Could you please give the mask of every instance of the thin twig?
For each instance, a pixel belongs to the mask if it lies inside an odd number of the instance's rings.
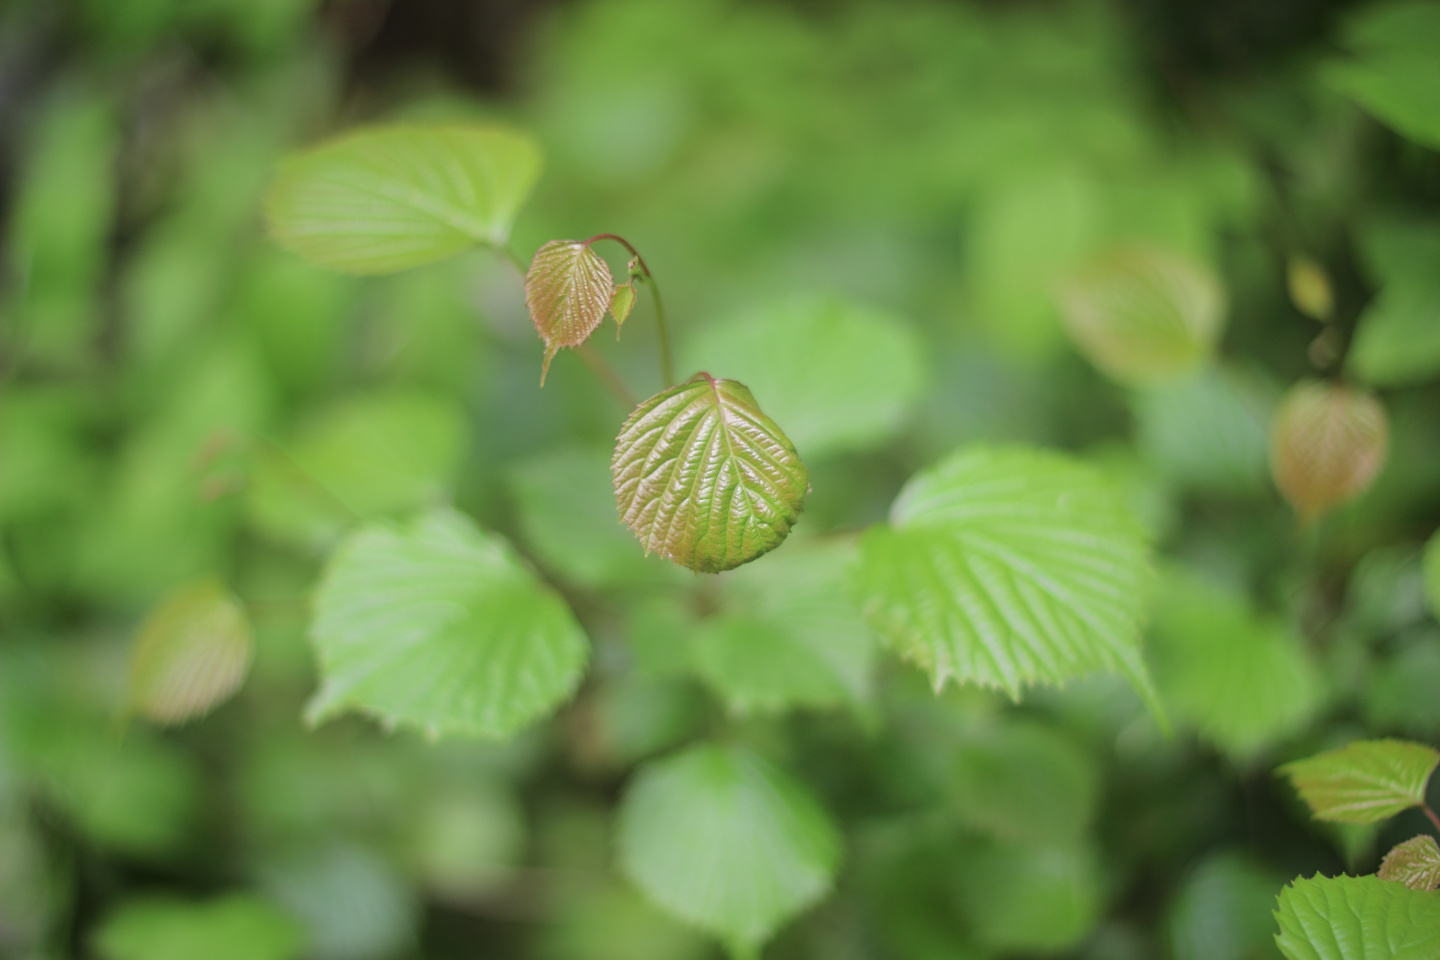
[[[647,286],[651,292],[655,306],[663,386],[667,388],[675,384],[674,369],[666,316],[659,288],[653,274],[642,256],[635,247],[622,237],[609,233],[593,236],[584,242],[587,246],[601,240],[609,240],[619,243],[630,253],[639,267]]]

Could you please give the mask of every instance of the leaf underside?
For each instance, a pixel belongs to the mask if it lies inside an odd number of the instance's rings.
[[[269,232],[280,245],[323,267],[351,274],[388,274],[447,257],[479,244],[503,245],[540,172],[540,151],[531,138],[509,130],[484,127],[399,125],[365,128],[294,155],[283,161],[265,199]]]
[[[654,551],[691,570],[714,573],[734,568],[775,548],[784,540],[800,515],[808,488],[808,472],[784,432],[760,410],[749,390],[738,382],[700,374],[690,381],[663,391],[640,404],[623,425],[612,458],[612,476],[620,515],[648,552]]]
[[[1320,876],[1297,879],[1280,893],[1275,914],[1281,930],[1275,941],[1288,960],[1431,960],[1440,955],[1440,897],[1371,876],[1326,878]]]
[[[1035,683],[1058,684],[1095,670],[1114,669],[1128,677],[1159,717],[1161,712],[1139,654],[1139,624],[1151,575],[1145,535],[1103,476],[1061,454],[1021,448],[981,448],[962,451],[909,481],[893,507],[889,524],[872,528],[863,539],[856,588],[863,613],[888,645],[929,672],[937,689],[950,679],[1003,689],[1018,699],[1022,686]]]
[[[577,346],[585,342],[603,320],[616,290],[608,265],[586,243],[579,241],[559,240],[547,242],[535,254],[525,280],[526,302],[532,321],[546,348],[541,380],[542,386],[550,363],[560,348]]]
[[[1359,824],[1376,823],[1424,802],[1426,782],[1440,761],[1440,753],[1425,745],[1399,740],[1354,741],[1344,747],[1284,765],[1278,770],[1289,778],[1317,819]]]
[[[1411,889],[1429,891],[1440,887],[1440,847],[1432,836],[1422,834],[1396,845],[1384,858],[1378,872],[1381,879],[1403,883]]]

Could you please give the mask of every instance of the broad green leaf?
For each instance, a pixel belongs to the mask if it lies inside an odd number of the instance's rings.
[[[1103,880],[1095,853],[1087,845],[1075,843],[1015,843],[993,843],[965,853],[955,866],[961,905],[981,942],[1001,953],[1059,953],[1078,944],[1094,928],[1101,915]]]
[[[1406,386],[1432,379],[1440,370],[1440,276],[1436,275],[1433,265],[1427,265],[1412,275],[1398,276],[1385,282],[1379,294],[1366,308],[1357,322],[1354,344],[1348,360],[1358,376],[1368,383],[1379,387]]]
[[[747,955],[795,915],[828,893],[841,853],[841,838],[826,812],[802,786],[764,760],[740,748],[698,745],[641,768],[620,803],[618,844],[621,867],[651,900],[683,919],[719,936],[738,954]]]
[[[285,159],[280,166],[265,200],[269,230],[277,242],[320,266],[352,274],[390,273],[447,257],[479,244],[505,245],[517,213],[527,199],[541,168],[540,150],[528,136],[500,128],[455,126],[401,126],[363,128]]]
[[[982,726],[953,747],[953,777],[948,791],[953,807],[968,825],[1002,839],[1016,842],[1065,843],[1079,840],[1091,823],[1099,797],[1099,770],[1093,758],[1060,732],[1041,723],[1017,721]]]
[[[1422,834],[1396,845],[1384,858],[1378,872],[1380,879],[1399,882],[1415,890],[1430,891],[1440,887],[1440,848],[1433,837]]]
[[[1281,930],[1275,941],[1288,960],[1431,960],[1440,955],[1440,897],[1370,876],[1325,878],[1298,878],[1280,893],[1275,916]]]
[[[545,243],[535,254],[525,279],[526,303],[533,323],[546,348],[541,378],[542,387],[551,361],[560,348],[578,346],[584,343],[603,320],[615,292],[612,275],[608,266],[584,241],[556,240]]]
[[[161,724],[176,724],[203,715],[233,694],[247,674],[254,646],[244,607],[217,579],[207,579],[180,588],[169,594],[144,622],[131,655],[131,702],[140,713]]]
[[[766,398],[766,406],[806,457],[875,447],[891,440],[910,414],[927,381],[922,344],[911,323],[888,313],[831,298],[818,297],[786,300],[737,315],[728,321],[707,325],[681,354],[682,367],[722,369]]]
[[[1265,384],[1236,370],[1207,366],[1183,380],[1134,392],[1131,401],[1137,422],[1138,443],[1144,453],[1169,482],[1182,489],[1235,494],[1257,492],[1268,488],[1268,426],[1275,400]]]
[[[1271,469],[1277,485],[1304,522],[1313,520],[1329,510],[1356,498],[1368,489],[1386,460],[1388,445],[1388,422],[1384,408],[1374,395],[1346,385],[1303,381],[1288,391],[1275,415],[1271,436]]]
[[[103,960],[194,960],[200,956],[212,960],[298,960],[305,948],[302,930],[295,920],[265,900],[249,894],[234,894],[204,902],[194,902],[158,897],[127,902],[108,916],[94,933],[94,949]]]
[[[1257,960],[1279,956],[1274,944],[1274,919],[1271,912],[1272,896],[1282,882],[1251,863],[1248,858],[1229,852],[1210,856],[1185,878],[1175,895],[1168,917],[1168,938],[1174,960]]]
[[[1162,697],[1182,720],[1228,754],[1242,761],[1302,728],[1323,705],[1325,690],[1320,672],[1292,628],[1280,621],[1258,615],[1243,598],[1188,575],[1167,575],[1155,605],[1151,662]]]
[[[819,707],[862,704],[869,698],[874,644],[871,632],[847,597],[847,573],[854,560],[854,544],[828,541],[799,543],[756,564],[746,566],[723,578],[722,613],[704,622],[694,634],[692,654],[697,672],[736,713],[779,711],[791,707]]]
[[[460,514],[437,510],[406,524],[377,524],[360,530],[340,545],[329,560],[316,599],[312,636],[320,659],[321,688],[306,710],[312,724],[353,708],[375,716],[390,725],[406,724],[433,736],[460,735],[504,739],[553,710],[576,689],[588,653],[585,635],[562,600],[530,572],[500,537],[482,532]]]
[[[1440,62],[1434,55],[1440,44],[1440,8],[1424,0],[1402,0],[1369,6],[1349,26],[1346,36],[1354,58],[1331,64],[1326,76],[1333,87],[1356,101],[1379,120],[1415,142],[1440,149],[1440,105],[1434,93],[1440,86]]]
[[[949,679],[1003,689],[1016,698],[1027,683],[1061,683],[1094,670],[1119,670],[1156,706],[1139,650],[1139,626],[1151,573],[1145,533],[1107,481],[1097,471],[1062,454],[1023,448],[983,447],[961,450],[910,480],[892,506],[889,523],[871,528],[862,539],[857,586],[862,612],[888,645],[926,670],[937,690]]]
[[[1124,247],[1080,269],[1062,285],[1059,301],[1066,328],[1082,353],[1103,372],[1125,384],[1145,384],[1175,379],[1196,368],[1209,356],[1219,338],[1224,323],[1225,295],[1218,279],[1205,265],[1157,247]]]
[[[459,466],[467,433],[459,405],[422,392],[389,390],[337,400],[304,420],[291,436],[274,445],[261,445],[247,498],[251,519],[261,531],[279,540],[313,548],[331,544],[346,528],[358,522],[420,508],[445,499]]]
[[[1282,766],[1278,770],[1289,778],[1317,819],[1359,824],[1377,823],[1410,808],[1423,805],[1426,783],[1440,760],[1440,753],[1425,745],[1401,740],[1372,740],[1357,742]]]
[[[778,547],[798,519],[808,488],[808,472],[783,430],[760,409],[749,389],[738,382],[701,373],[686,383],[665,390],[640,404],[622,426],[611,463],[613,484],[622,521],[637,535],[644,547],[697,572],[715,573],[736,567]]]

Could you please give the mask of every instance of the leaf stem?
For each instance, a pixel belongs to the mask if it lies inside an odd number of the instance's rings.
[[[1421,808],[1432,823],[1437,831],[1440,832],[1440,818],[1432,808],[1427,804],[1422,804]]]
[[[618,235],[606,233],[593,236],[584,242],[587,246],[602,240],[610,240],[619,243],[631,254],[641,271],[644,280],[652,295],[655,307],[660,355],[660,363],[663,386],[667,388],[675,384],[674,369],[666,316],[659,288],[654,276],[643,257],[633,245]]]

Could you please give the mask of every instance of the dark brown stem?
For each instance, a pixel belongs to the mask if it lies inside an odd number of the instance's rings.
[[[659,289],[653,274],[642,256],[634,246],[618,235],[606,233],[594,236],[583,242],[588,246],[602,240],[610,240],[620,244],[631,254],[640,269],[646,284],[652,294],[656,313],[662,378],[664,387],[674,386],[675,381],[671,349],[665,312]]]

